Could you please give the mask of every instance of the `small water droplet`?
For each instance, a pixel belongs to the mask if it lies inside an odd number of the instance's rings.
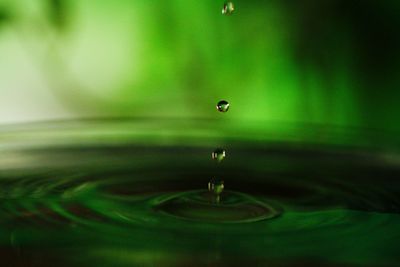
[[[235,7],[233,3],[233,2],[228,1],[230,2],[225,2],[222,9],[222,14],[225,15],[232,15],[235,9]]]
[[[212,159],[216,160],[217,162],[221,162],[226,157],[226,153],[224,149],[221,149],[219,148],[215,150],[212,154]]]
[[[224,188],[224,181],[220,180],[221,179],[217,179],[213,178],[208,184],[208,187],[209,191],[215,193],[213,194],[219,195],[223,192]]]
[[[227,112],[229,109],[230,105],[227,101],[223,100],[222,100],[218,102],[216,107],[218,111],[223,112]]]

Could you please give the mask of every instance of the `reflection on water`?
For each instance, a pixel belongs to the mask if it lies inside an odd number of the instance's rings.
[[[342,266],[396,266],[400,258],[398,252],[400,196],[400,163],[366,149],[351,149],[347,147],[288,142],[265,141],[255,143],[230,140],[230,159],[222,164],[216,164],[207,156],[217,142],[212,137],[201,143],[185,142],[184,138],[173,144],[166,141],[165,136],[148,140],[135,135],[128,138],[124,133],[136,130],[135,125],[119,127],[117,133],[111,134],[112,125],[103,123],[96,135],[87,133],[97,127],[82,128],[78,125],[69,123],[51,130],[47,126],[45,132],[37,128],[26,131],[3,131],[0,162],[0,215],[1,225],[0,238],[2,266],[55,266],[94,266]],[[211,177],[219,177],[223,180],[229,180],[229,190],[221,191],[219,203],[212,202],[213,194],[203,189]],[[396,158],[392,151],[391,158]]]

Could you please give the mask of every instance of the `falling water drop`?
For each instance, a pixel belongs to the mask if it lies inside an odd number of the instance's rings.
[[[215,193],[213,194],[219,195],[223,192],[224,188],[224,181],[220,180],[221,179],[217,179],[213,178],[208,184],[208,187],[209,191]]]
[[[225,2],[222,9],[222,14],[225,15],[232,15],[235,9],[235,7],[233,3],[233,2],[228,1],[230,2]]]
[[[229,102],[225,101],[226,100],[222,100],[218,102],[216,107],[218,111],[222,112],[226,112],[228,111],[230,106]]]
[[[226,157],[226,153],[224,149],[221,149],[219,148],[215,150],[212,154],[212,159],[216,160],[217,162],[221,162]]]

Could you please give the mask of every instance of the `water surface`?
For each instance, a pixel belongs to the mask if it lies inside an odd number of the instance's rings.
[[[18,125],[3,128],[0,134],[0,222],[0,251],[2,266],[307,266],[397,266],[400,259],[398,247],[400,216],[400,156],[387,139],[378,146],[371,132],[357,131],[328,130],[311,126],[302,132],[250,131],[218,131],[212,122],[121,121],[81,121]],[[214,176],[224,180],[225,188],[218,203],[207,189],[208,183]],[[229,151],[225,160],[219,164],[211,159],[211,152],[222,146]]]

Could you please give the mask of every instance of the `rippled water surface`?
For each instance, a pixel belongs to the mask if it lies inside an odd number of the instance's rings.
[[[159,124],[121,122],[69,123],[17,126],[5,129],[0,134],[0,219],[1,223],[0,240],[1,266],[397,266],[400,259],[398,244],[400,233],[400,157],[395,150],[364,145],[371,137],[361,138],[357,146],[332,141],[337,139],[329,137],[330,142],[308,142],[285,135],[280,139],[273,135],[235,132],[236,136],[227,137],[213,132],[214,126],[196,126],[196,131],[183,131],[191,125],[181,125],[170,130]],[[224,180],[225,188],[218,201],[207,189],[207,184],[214,176]],[[228,152],[225,160],[218,165],[211,158],[211,154],[217,146],[223,146]],[[323,132],[316,130],[315,135],[320,137]]]

